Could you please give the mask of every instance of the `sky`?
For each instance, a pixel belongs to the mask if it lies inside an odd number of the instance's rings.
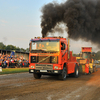
[[[24,48],[24,49],[29,48],[29,43],[30,39],[38,36],[42,37],[41,30],[41,25],[40,27],[41,21],[41,17],[42,13],[41,12],[41,8],[46,4],[51,3],[49,2],[54,2],[54,0],[4,0],[0,0],[0,42],[2,42],[6,45],[13,45],[17,47]],[[88,47],[88,46],[93,48],[93,51],[96,52],[100,50],[95,45],[90,42],[85,42],[84,40],[80,40],[76,41],[70,39],[70,50],[74,52],[72,53],[80,53],[81,49],[81,47],[85,46]],[[62,36],[66,38],[67,37],[67,33],[63,33],[65,34],[56,34],[56,36]],[[65,1],[67,0],[55,0],[56,2],[60,3]]]

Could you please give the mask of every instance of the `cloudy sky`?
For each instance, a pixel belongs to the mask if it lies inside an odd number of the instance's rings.
[[[2,42],[6,45],[10,44],[21,48],[28,48],[30,39],[38,36],[42,36],[41,33],[41,28],[40,26],[41,22],[41,18],[42,12],[41,14],[41,9],[43,6],[44,5],[48,3],[53,2],[53,0],[0,0],[0,42]],[[93,47],[93,51],[98,51],[97,47],[90,42],[86,42],[81,40],[76,41],[70,40],[70,49],[75,53],[79,53],[81,51],[81,47],[84,46],[91,46]],[[59,34],[66,38],[67,37],[67,33],[63,34]],[[64,0],[54,0],[57,1],[59,3],[66,1]],[[58,35],[57,33],[56,35]]]

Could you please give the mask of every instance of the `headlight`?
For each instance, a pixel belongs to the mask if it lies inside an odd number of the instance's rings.
[[[36,68],[33,66],[31,66],[31,68]]]
[[[58,69],[58,66],[55,66],[54,69]]]

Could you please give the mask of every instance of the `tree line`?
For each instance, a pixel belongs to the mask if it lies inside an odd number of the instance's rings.
[[[4,45],[4,43],[0,42],[0,49],[5,50],[12,50],[24,52],[29,52],[29,48],[26,49],[17,47],[13,45]]]

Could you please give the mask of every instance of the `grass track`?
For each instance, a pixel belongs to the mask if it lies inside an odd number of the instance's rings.
[[[29,70],[29,68],[5,68],[1,70],[3,71],[1,73],[0,71],[0,75],[6,74],[19,73],[24,72],[28,72]]]

